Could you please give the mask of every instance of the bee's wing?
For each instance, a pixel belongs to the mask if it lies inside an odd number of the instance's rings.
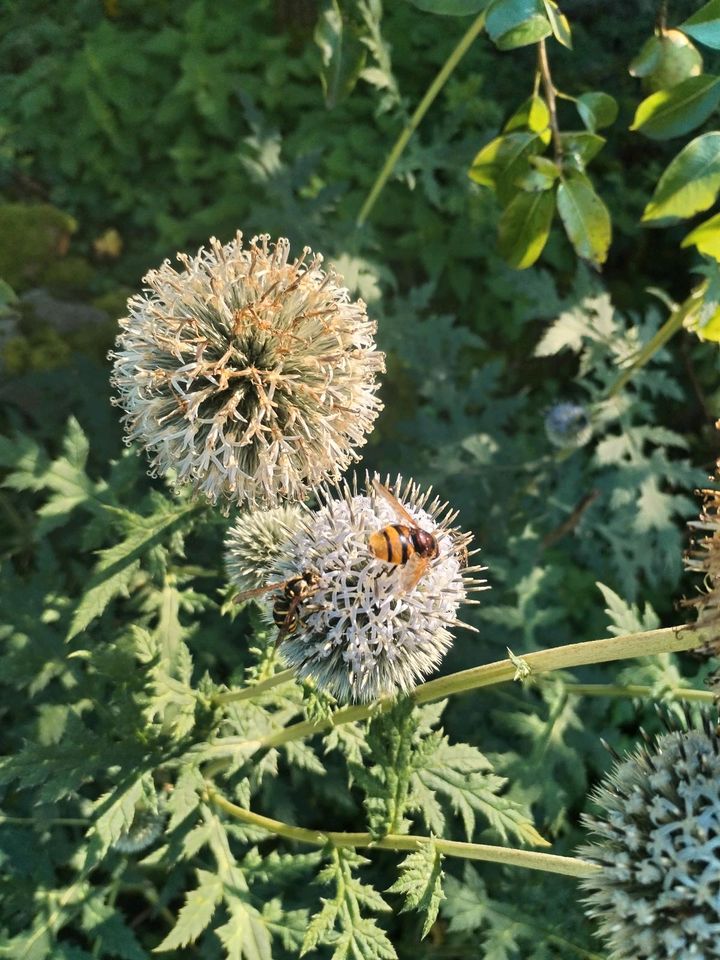
[[[290,626],[292,623],[293,618],[302,601],[301,596],[297,596],[292,599],[289,605],[284,621],[283,625],[279,630],[275,642],[275,650],[279,646],[290,632]]]
[[[250,590],[241,592],[233,597],[233,602],[239,603],[262,595],[268,592],[275,590],[283,589],[289,581],[283,581],[267,585]]]
[[[376,492],[386,500],[398,515],[408,523],[411,527],[416,528],[418,525],[416,520],[412,517],[398,500],[391,492],[391,491],[377,480],[373,479],[373,485]]]
[[[408,561],[403,568],[400,583],[400,589],[402,594],[411,592],[425,573],[429,565],[429,558],[419,556],[415,553]]]

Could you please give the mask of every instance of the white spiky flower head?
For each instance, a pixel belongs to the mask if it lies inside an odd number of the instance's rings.
[[[704,729],[675,731],[659,736],[618,762],[593,797],[603,810],[602,815],[583,818],[598,839],[580,850],[581,855],[604,868],[581,882],[588,894],[585,911],[598,922],[600,933],[610,950],[609,960],[715,960],[720,957],[720,742],[714,726],[707,720]]]
[[[333,694],[339,701],[369,702],[379,697],[409,691],[438,666],[452,642],[451,626],[462,625],[457,616],[459,607],[473,590],[485,588],[485,581],[474,578],[483,567],[467,567],[467,547],[471,537],[450,526],[457,516],[428,491],[422,493],[416,484],[398,479],[388,487],[421,529],[435,536],[439,552],[412,589],[404,590],[405,565],[381,561],[370,550],[368,537],[390,525],[404,521],[368,480],[365,493],[359,494],[356,484],[320,490],[321,506],[308,514],[268,576],[268,582],[281,581],[305,574],[314,575],[313,586],[299,608],[300,624],[280,645],[281,655],[301,679],[311,679],[319,690]],[[269,616],[272,606],[271,594],[265,609]]]
[[[267,583],[271,571],[282,553],[287,551],[288,542],[301,525],[305,510],[301,504],[288,504],[266,510],[246,511],[239,515],[230,528],[225,541],[225,564],[228,581],[240,592],[253,590]]]
[[[683,605],[696,608],[698,627],[704,630],[706,639],[698,651],[708,656],[720,656],[720,491],[716,489],[705,489],[700,491],[703,498],[703,504],[699,519],[687,523],[695,537],[693,545],[685,557],[685,567],[690,571],[704,576],[703,588],[695,597],[682,601]],[[715,481],[720,483],[720,461],[716,462]],[[720,679],[716,673],[713,685],[720,690]],[[720,420],[715,426],[720,427]]]
[[[119,392],[115,402],[123,408],[127,443],[137,440],[149,451],[152,472],[171,475],[178,483],[188,482],[209,499],[272,506],[283,500],[302,500],[314,486],[327,479],[336,479],[357,456],[379,411],[376,375],[384,369],[384,358],[374,345],[375,322],[368,319],[363,301],[352,301],[338,274],[321,269],[322,257],[305,248],[299,258],[290,261],[288,240],[270,243],[268,235],[253,238],[245,248],[240,233],[224,247],[215,238],[194,257],[177,254],[183,269],[176,271],[168,261],[145,276],[146,291],[128,300],[128,316],[120,321],[112,382]]]

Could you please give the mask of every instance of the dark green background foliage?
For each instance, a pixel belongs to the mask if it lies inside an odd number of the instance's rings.
[[[143,455],[123,449],[117,411],[109,405],[107,353],[125,300],[147,269],[214,236],[266,232],[324,252],[376,318],[389,369],[381,390],[386,407],[366,449],[365,466],[413,476],[456,504],[481,549],[492,590],[470,617],[480,634],[459,634],[444,671],[560,644],[679,622],[684,522],[697,512],[692,495],[718,455],[713,421],[720,413],[717,348],[683,332],[636,375],[616,405],[605,401],[620,364],[664,322],[665,308],[646,288],[684,299],[695,255],[678,249],[683,229],[641,229],[638,221],[663,169],[680,148],[627,131],[642,93],[626,67],[653,29],[654,5],[580,2],[562,4],[574,27],[574,51],[551,45],[554,80],[575,94],[602,89],[617,98],[621,113],[591,174],[613,217],[614,239],[602,276],[581,263],[556,229],[538,266],[518,274],[496,252],[498,209],[493,197],[466,176],[474,156],[532,91],[535,47],[501,53],[482,35],[451,78],[404,154],[368,224],[358,229],[354,219],[397,134],[470,20],[423,13],[408,2],[347,4],[346,27],[367,73],[323,89],[321,48],[314,40],[321,5],[305,0],[229,3],[206,0],[77,0],[59,5],[10,0],[0,10],[0,357],[2,368],[0,547],[2,785],[0,839],[0,955],[28,960],[142,959],[164,939],[176,957],[268,957],[296,956],[312,914],[346,882],[337,915],[314,921],[310,956],[330,956],[328,928],[345,936],[355,909],[360,955],[405,957],[484,957],[489,960],[601,957],[568,879],[445,859],[444,902],[422,945],[423,918],[403,912],[396,854],[321,854],[233,823],[202,799],[197,779],[210,737],[255,737],[323,706],[286,686],[261,708],[216,710],[213,692],[273,670],[273,638],[245,610],[223,611],[222,541],[229,520],[148,479]],[[237,802],[287,822],[325,829],[445,831],[445,836],[518,844],[522,809],[560,853],[573,851],[589,787],[609,764],[598,737],[624,748],[641,724],[656,726],[652,710],[632,701],[570,697],[558,676],[540,685],[503,687],[458,698],[443,713],[422,711],[267,752],[224,773],[223,790]],[[585,681],[646,683],[661,689],[698,681],[695,662],[669,657],[577,672]],[[593,411],[594,439],[579,450],[558,452],[545,435],[544,413],[560,399],[587,403]],[[133,855],[114,847],[135,810],[153,811],[159,803],[166,820],[155,846]],[[441,767],[447,776],[441,820],[423,819],[420,783]],[[476,824],[465,817],[469,796],[485,798]],[[434,877],[435,864],[409,864],[407,876]],[[671,14],[680,23],[697,5],[678,1]],[[169,933],[189,891],[198,889],[177,929]],[[238,929],[254,930],[256,949],[240,944]]]

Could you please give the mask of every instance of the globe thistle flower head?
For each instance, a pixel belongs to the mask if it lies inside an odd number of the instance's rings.
[[[579,851],[582,856],[602,866],[603,870],[581,881],[589,895],[585,901],[587,914],[595,919],[610,951],[608,960],[709,960],[720,957],[720,740],[709,720],[704,729],[675,731],[664,734],[619,761],[593,797],[602,809],[602,815],[583,818],[597,839]]]
[[[343,701],[369,702],[376,698],[412,690],[419,681],[436,669],[452,642],[450,628],[461,624],[456,613],[471,591],[485,588],[485,581],[474,578],[483,567],[467,567],[467,547],[471,537],[451,527],[456,515],[428,491],[422,493],[416,484],[398,479],[388,488],[420,528],[435,537],[438,554],[424,566],[422,576],[408,589],[408,565],[379,560],[369,547],[369,537],[391,525],[404,522],[388,500],[368,481],[366,493],[358,494],[357,485],[321,490],[321,507],[307,515],[270,574],[269,583],[309,574],[312,578],[310,591],[299,607],[299,626],[284,638],[279,649],[288,666],[295,669],[300,679],[312,679],[317,687]]]
[[[235,521],[229,530],[225,542],[225,564],[228,581],[240,592],[253,590],[267,583],[270,573],[292,536],[300,528],[305,511],[301,504],[288,504],[266,510],[244,511]]]
[[[565,449],[574,449],[583,446],[592,438],[592,426],[588,412],[582,405],[572,402],[558,402],[547,411],[544,422],[547,437],[554,446]]]
[[[137,440],[149,451],[152,473],[171,474],[179,484],[187,482],[211,501],[255,503],[270,506],[282,500],[302,500],[311,488],[328,478],[337,478],[356,456],[382,405],[376,397],[376,375],[384,369],[383,355],[374,346],[375,323],[368,319],[363,301],[352,302],[338,275],[321,269],[322,258],[306,248],[298,259],[291,260],[287,239],[271,244],[267,236],[253,238],[245,248],[240,233],[224,247],[215,238],[194,257],[177,254],[183,269],[176,271],[168,261],[145,277],[146,290],[128,301],[128,316],[119,322],[122,329],[116,344],[112,382],[119,392],[115,402],[123,408],[127,443]]]

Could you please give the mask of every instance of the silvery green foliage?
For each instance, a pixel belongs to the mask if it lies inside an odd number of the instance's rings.
[[[149,453],[152,471],[188,483],[210,500],[273,505],[282,500],[302,500],[321,480],[337,478],[357,456],[380,409],[375,376],[384,369],[384,359],[374,346],[375,322],[369,319],[363,301],[353,302],[339,275],[321,269],[323,258],[305,247],[300,257],[291,260],[289,242],[283,238],[272,244],[267,235],[252,238],[245,248],[240,232],[225,246],[215,238],[194,257],[178,254],[182,269],[176,272],[168,260],[145,276],[146,291],[128,300],[128,316],[121,320],[112,378],[124,416],[127,442],[139,441]]]
[[[320,690],[330,692],[341,701],[367,702],[384,695],[409,691],[437,667],[453,641],[449,628],[459,624],[458,609],[473,588],[482,588],[486,582],[472,579],[478,568],[466,568],[463,556],[470,538],[450,526],[456,517],[438,498],[399,477],[390,488],[419,526],[436,537],[439,553],[412,589],[404,590],[405,564],[392,565],[376,558],[368,547],[369,536],[387,525],[405,521],[368,482],[365,495],[344,485],[334,497],[330,490],[324,490],[322,507],[308,515],[269,575],[269,581],[280,581],[310,572],[318,577],[317,585],[302,606],[301,626],[281,643],[282,658],[304,679],[312,679]]]
[[[583,446],[589,441],[592,435],[592,428],[589,416],[586,410],[582,405],[571,402],[559,402],[552,406],[546,414],[544,419],[546,433],[551,443],[560,448],[575,448]]]
[[[581,855],[603,866],[603,871],[584,880],[587,913],[598,922],[599,931],[609,947],[611,960],[675,960],[682,959],[711,960],[720,956],[720,742],[717,733],[708,722],[704,730],[674,731],[645,744],[616,765],[594,795],[603,813],[584,818],[597,839],[580,850]]]
[[[229,530],[225,542],[225,563],[228,580],[239,592],[253,590],[268,582],[269,573],[278,560],[282,550],[301,524],[303,514],[301,505],[289,504],[267,510],[245,511],[239,515]]]

